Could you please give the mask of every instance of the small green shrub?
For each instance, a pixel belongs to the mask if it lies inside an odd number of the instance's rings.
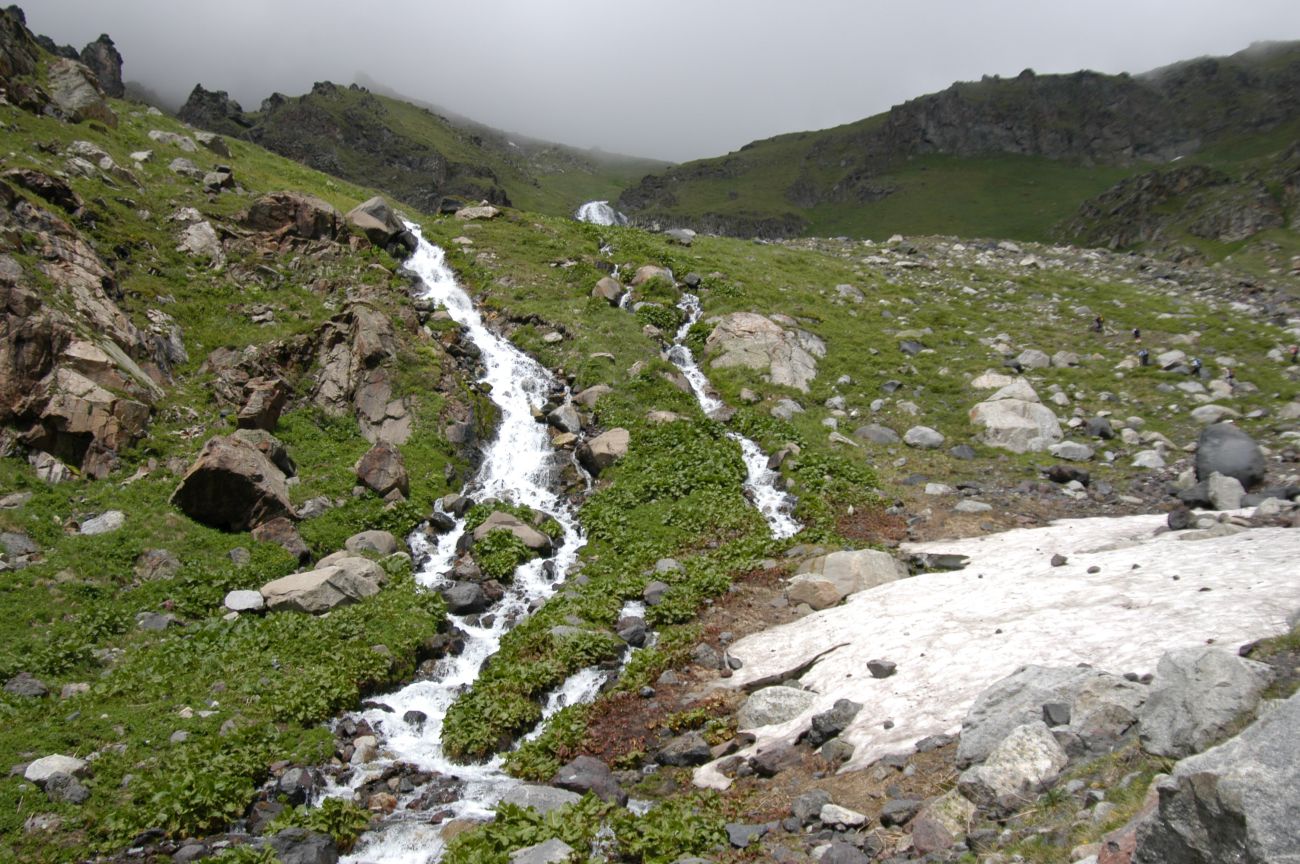
[[[491,531],[473,546],[472,555],[485,576],[503,582],[508,582],[512,579],[515,569],[532,557],[532,551],[518,538],[507,529],[498,529]]]
[[[330,835],[340,850],[346,853],[351,850],[370,823],[370,815],[368,811],[349,800],[341,798],[327,798],[317,807],[302,805],[285,811],[272,822],[271,832],[290,827],[297,827]]]

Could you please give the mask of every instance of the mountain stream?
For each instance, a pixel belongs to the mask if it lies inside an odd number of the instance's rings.
[[[464,328],[466,337],[479,349],[490,394],[501,415],[496,435],[483,451],[480,469],[463,493],[478,501],[493,498],[527,506],[552,516],[562,528],[562,540],[552,560],[534,559],[520,567],[502,599],[485,616],[449,616],[465,637],[461,654],[442,658],[433,674],[367,702],[371,706],[347,716],[352,723],[364,721],[374,730],[379,745],[375,758],[354,767],[345,785],[332,786],[325,794],[346,797],[400,763],[432,774],[432,780],[400,794],[396,808],[380,827],[365,833],[355,851],[341,859],[348,864],[429,864],[440,859],[446,846],[440,832],[448,819],[488,819],[498,800],[520,782],[504,773],[500,756],[479,764],[456,764],[443,753],[441,742],[444,716],[459,694],[472,685],[487,660],[498,650],[502,636],[534,607],[555,592],[576,560],[584,540],[571,503],[556,493],[562,457],[551,445],[546,425],[537,422],[533,414],[559,386],[545,368],[486,327],[468,294],[460,287],[445,260],[445,252],[425,240],[417,226],[411,225],[419,246],[405,265],[423,280],[423,299],[432,299]],[[794,500],[774,487],[775,474],[767,469],[766,457],[754,442],[729,432],[742,448],[747,469],[746,495],[763,514],[776,538],[792,536],[801,527],[788,515]],[[410,540],[419,582],[431,591],[445,584],[457,554],[456,547],[466,528],[459,518],[452,529],[432,540],[417,532]],[[687,293],[679,304],[687,318],[668,354],[687,378],[704,412],[715,416],[723,407],[683,341],[690,326],[700,315],[699,299]],[[548,718],[562,707],[593,700],[611,675],[605,670],[581,669],[546,698],[542,717]],[[431,801],[439,817],[433,822],[421,808]]]

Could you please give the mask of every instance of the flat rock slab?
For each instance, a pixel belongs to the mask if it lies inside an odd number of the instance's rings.
[[[924,736],[958,733],[965,713],[981,691],[1021,666],[1089,664],[1111,672],[1152,673],[1165,650],[1213,641],[1229,651],[1251,640],[1287,630],[1286,617],[1300,607],[1300,580],[1294,579],[1295,561],[1300,560],[1300,530],[1266,527],[1189,543],[1178,542],[1178,531],[1154,535],[1165,514],[1128,517],[1066,520],[1044,528],[1022,529],[977,538],[905,545],[904,553],[957,553],[972,559],[964,570],[923,574],[851,595],[844,604],[738,640],[728,652],[743,663],[724,684],[739,689],[759,680],[779,680],[824,654],[799,681],[819,699],[797,718],[756,730],[756,744],[741,753],[746,757],[792,739],[810,726],[811,718],[845,697],[865,705],[841,736],[856,749],[842,770],[858,770],[886,755],[908,751]],[[696,770],[699,785],[723,789],[731,782],[710,763]],[[898,663],[897,675],[875,680],[866,669],[867,661],[881,656]],[[1051,567],[1052,554],[1066,555],[1067,565]]]

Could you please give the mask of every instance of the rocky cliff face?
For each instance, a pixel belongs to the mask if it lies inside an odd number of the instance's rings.
[[[1183,250],[1188,237],[1230,243],[1242,241],[1271,228],[1297,227],[1296,208],[1300,201],[1300,144],[1296,144],[1275,159],[1263,159],[1256,167],[1234,174],[1201,165],[1190,165],[1169,170],[1155,170],[1125,179],[1104,193],[1083,203],[1077,215],[1061,227],[1061,236],[1072,243],[1118,249],[1142,244],[1167,251]]]
[[[879,116],[831,130],[785,136],[751,144],[726,157],[689,163],[646,178],[620,195],[618,206],[635,220],[692,223],[699,215],[689,203],[698,184],[734,179],[738,188],[780,184],[780,194],[795,211],[827,204],[868,204],[898,192],[886,175],[914,157],[935,154],[959,157],[1010,155],[1065,160],[1086,165],[1134,166],[1162,163],[1200,151],[1207,143],[1233,136],[1257,135],[1296,119],[1300,107],[1300,43],[1279,43],[1252,48],[1226,58],[1203,58],[1136,76],[1078,72],[1066,75],[1037,75],[1030,69],[1011,79],[989,77],[977,82],[958,83],[941,92],[913,99]],[[799,166],[793,182],[784,179],[792,162]],[[744,231],[755,221],[749,218],[736,225]],[[715,218],[713,223],[727,231],[726,219]],[[761,216],[804,215],[769,212]]]

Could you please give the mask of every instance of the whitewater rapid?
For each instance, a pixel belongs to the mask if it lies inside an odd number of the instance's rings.
[[[607,200],[597,200],[587,202],[580,206],[574,214],[574,218],[582,222],[599,225],[611,225],[624,226],[628,224],[628,220],[626,216],[612,207]]]
[[[793,536],[803,528],[791,515],[796,504],[795,498],[778,487],[779,473],[768,468],[768,458],[756,442],[734,431],[727,431],[726,436],[740,444],[747,473],[745,484],[746,496],[760,512],[768,524],[770,532],[775,539],[784,539]],[[718,417],[726,405],[714,395],[712,387],[685,342],[691,326],[699,320],[702,310],[698,296],[684,291],[676,307],[683,312],[684,319],[674,338],[674,343],[667,353],[668,359],[683,373],[704,413],[710,417]]]
[[[477,501],[493,498],[527,506],[552,516],[562,528],[562,539],[550,569],[542,558],[521,565],[504,597],[484,619],[448,616],[464,634],[464,651],[441,659],[434,675],[372,700],[391,709],[372,708],[351,716],[368,722],[381,739],[378,759],[355,770],[346,787],[331,789],[333,794],[347,796],[396,762],[454,777],[465,784],[457,801],[438,807],[453,814],[447,818],[488,818],[500,797],[520,782],[503,773],[499,756],[483,764],[464,765],[453,762],[443,752],[441,740],[445,714],[456,698],[476,680],[485,662],[498,650],[502,636],[540,601],[552,595],[576,559],[584,540],[571,505],[555,491],[564,462],[551,445],[547,427],[533,417],[558,385],[544,367],[487,328],[468,294],[460,287],[445,260],[445,251],[425,241],[418,226],[407,224],[418,240],[417,250],[405,264],[422,282],[419,298],[432,300],[463,328],[465,337],[479,349],[484,372],[482,379],[501,416],[495,436],[483,452],[479,471],[463,492]],[[341,860],[355,864],[428,864],[440,858],[445,846],[439,832],[446,820],[430,825],[425,814],[403,810],[423,789],[403,795],[396,810],[380,828],[366,833],[355,851]],[[416,561],[424,561],[416,575],[421,584],[433,590],[446,583],[465,524],[459,519],[454,528],[431,543],[418,533],[410,539]],[[604,680],[586,669],[569,680],[547,699],[546,717],[568,704],[593,699]],[[426,715],[423,723],[408,723],[403,717],[412,710]]]

